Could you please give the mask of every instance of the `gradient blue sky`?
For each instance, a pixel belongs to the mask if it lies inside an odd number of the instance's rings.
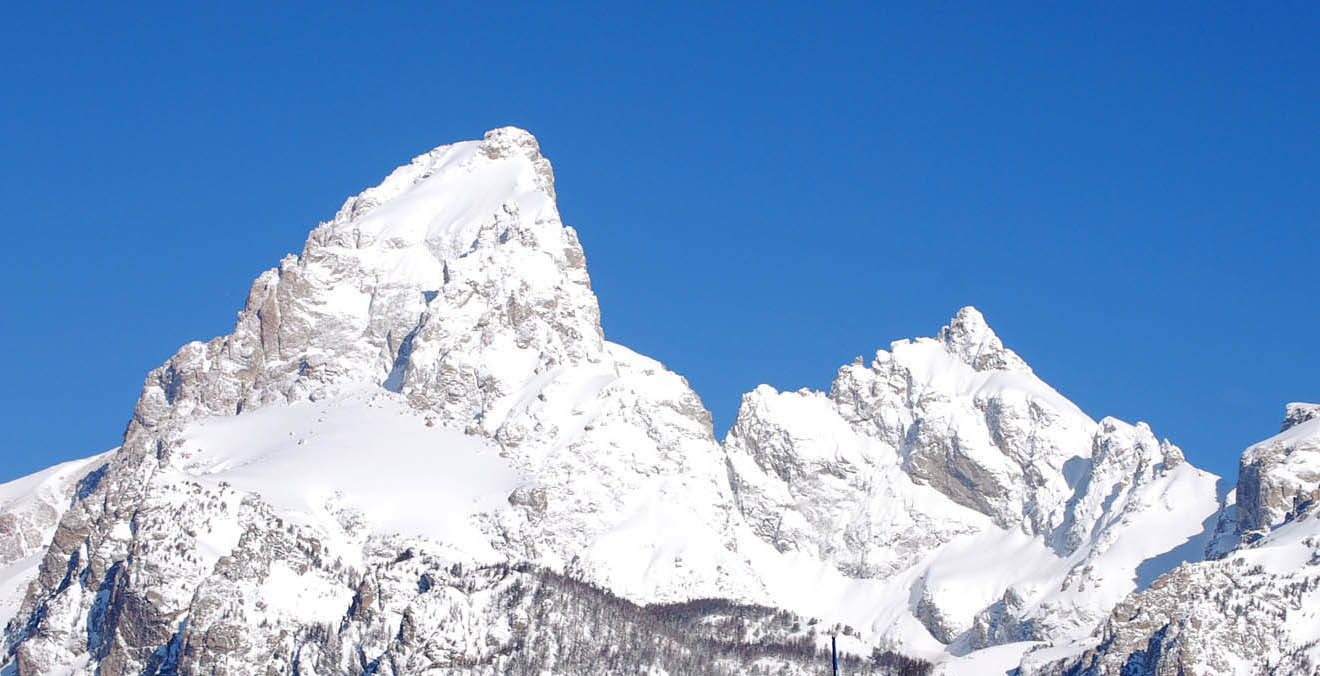
[[[255,275],[301,247],[307,231],[355,193],[428,148],[510,123],[533,130],[556,167],[562,215],[581,232],[609,338],[650,354],[686,376],[713,410],[720,433],[732,422],[741,393],[765,381],[782,389],[827,387],[837,366],[898,338],[933,334],[962,305],[973,304],[1042,377],[1093,415],[1145,420],[1207,469],[1233,477],[1241,448],[1276,431],[1287,400],[1320,400],[1318,247],[1320,111],[1317,5],[1186,3],[1151,9],[1147,3],[928,4],[917,10],[859,4],[738,9],[468,3],[385,9],[366,5],[65,7],[12,4],[0,29],[0,202],[4,208],[0,366],[6,380],[0,416],[0,481],[117,445],[145,374],[186,341],[227,333]]]

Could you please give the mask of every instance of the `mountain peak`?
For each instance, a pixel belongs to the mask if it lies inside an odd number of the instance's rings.
[[[489,157],[496,159],[518,155],[523,155],[533,160],[541,158],[539,143],[535,136],[527,130],[513,126],[506,126],[488,130],[483,136],[481,147],[484,153]]]
[[[539,142],[535,136],[527,130],[513,126],[505,126],[486,131],[480,144],[480,153],[493,160],[522,158],[529,162],[534,173],[536,186],[553,200],[556,199],[553,173],[550,161],[541,154]]]
[[[991,370],[1030,371],[1030,367],[1011,350],[1005,347],[1000,339],[990,327],[981,312],[973,306],[964,306],[955,316],[948,325],[942,328],[939,335],[939,340],[944,343],[947,350],[978,371]]]
[[[530,132],[516,127],[506,126],[487,131],[481,140],[463,141],[439,146],[414,158],[407,164],[397,167],[379,184],[347,199],[335,217],[333,223],[342,223],[357,219],[389,202],[412,196],[419,192],[437,192],[426,188],[439,188],[462,193],[471,193],[488,201],[515,197],[517,193],[530,191],[542,193],[553,201],[555,197],[553,173],[549,160],[541,154],[538,141]]]
[[[374,246],[388,250],[422,247],[444,259],[459,257],[481,238],[484,230],[506,238],[507,222],[521,221],[532,238],[554,243],[562,226],[557,211],[553,172],[550,161],[541,154],[539,144],[533,134],[515,127],[502,127],[486,132],[483,138],[436,147],[392,171],[382,182],[348,199],[330,223],[324,225],[318,238],[358,250]]]

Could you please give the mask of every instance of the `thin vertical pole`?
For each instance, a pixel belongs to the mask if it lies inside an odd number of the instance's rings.
[[[832,635],[832,656],[833,672],[834,676],[838,676],[837,642],[837,637]]]

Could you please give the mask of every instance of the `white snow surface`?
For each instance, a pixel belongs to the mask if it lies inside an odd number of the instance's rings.
[[[933,673],[937,676],[1001,676],[1009,674],[1018,666],[1024,653],[1031,648],[1040,646],[1040,643],[1027,641],[1005,644],[983,649],[964,656],[951,658],[938,664]]]

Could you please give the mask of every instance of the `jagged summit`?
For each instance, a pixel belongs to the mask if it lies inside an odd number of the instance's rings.
[[[938,337],[945,345],[947,350],[978,371],[993,370],[1031,371],[1030,367],[1016,353],[1005,347],[1000,339],[987,323],[982,313],[972,305],[961,308],[948,325],[941,329]]]
[[[553,172],[532,135],[520,129],[509,127],[489,131],[483,139],[441,146],[392,171],[381,183],[348,200],[334,219],[313,229],[300,256],[285,256],[278,267],[257,277],[233,333],[205,343],[190,343],[146,380],[135,420],[150,427],[172,416],[228,415],[274,402],[326,396],[335,385],[370,382],[404,394],[420,407],[434,406],[445,418],[497,426],[504,421],[485,415],[501,398],[496,381],[508,389],[533,374],[567,363],[605,360],[599,313],[575,230],[561,223],[553,193]]]
[[[480,146],[484,154],[494,159],[516,155],[523,155],[535,163],[546,159],[541,155],[539,142],[533,134],[527,130],[519,127],[509,125],[488,130],[483,136]]]

